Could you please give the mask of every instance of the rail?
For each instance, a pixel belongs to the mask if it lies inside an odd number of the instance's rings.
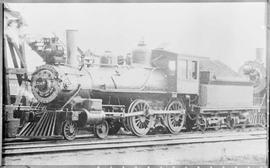
[[[65,141],[65,143],[58,143],[46,144],[22,144],[12,145],[12,142],[8,145],[4,145],[3,150],[4,156],[27,155],[36,154],[46,154],[64,152],[82,151],[89,150],[96,150],[118,148],[141,147],[147,147],[163,145],[179,145],[199,143],[209,143],[220,142],[233,141],[256,140],[260,139],[263,140],[267,138],[266,131],[258,131],[254,132],[247,132],[221,133],[204,134],[178,135],[174,135],[150,136],[138,138],[126,138],[118,139],[114,138],[96,141],[92,141],[87,140],[79,142],[69,141]]]

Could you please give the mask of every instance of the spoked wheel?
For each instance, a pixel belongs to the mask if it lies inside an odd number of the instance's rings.
[[[106,138],[108,134],[109,130],[109,126],[107,121],[105,119],[102,123],[95,125],[94,130],[95,135],[99,138],[102,139]]]
[[[173,100],[167,107],[166,110],[168,110],[179,111],[179,115],[178,113],[174,114],[166,114],[165,119],[166,124],[167,122],[168,131],[169,129],[170,133],[175,134],[179,133],[183,127],[183,126],[185,122],[186,117],[185,108],[183,103],[177,100]]]
[[[142,115],[130,117],[127,118],[127,124],[129,128],[129,129],[133,134],[138,136],[142,136],[146,135],[149,131],[152,123],[152,116],[144,114]],[[128,110],[128,113],[141,112],[141,111],[146,112],[148,111],[150,107],[148,103],[146,101],[142,100],[135,100],[130,106]]]
[[[203,132],[206,130],[207,126],[207,120],[206,119],[203,115],[199,114],[197,118],[196,123],[198,129]]]
[[[71,121],[64,121],[62,129],[62,133],[65,139],[70,140],[74,140],[76,136],[77,132],[77,126],[75,122]]]
[[[235,123],[234,119],[229,116],[229,117],[226,118],[226,124],[228,128],[233,129],[234,129],[235,125]]]
[[[265,113],[261,112],[258,114],[260,114],[259,117],[259,126],[263,127],[264,128],[268,127],[267,126],[266,118],[267,118]]]
[[[218,131],[219,130],[221,129],[221,122],[220,121],[218,122],[214,125],[214,130]]]
[[[241,128],[244,129],[246,128],[248,121],[246,120],[247,121],[243,121],[245,122],[241,124]]]

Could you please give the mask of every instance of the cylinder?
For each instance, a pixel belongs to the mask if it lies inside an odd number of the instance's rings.
[[[77,67],[79,66],[79,62],[77,54],[77,37],[78,31],[76,30],[66,30],[66,34],[67,50],[67,64],[72,66]]]
[[[90,124],[98,124],[102,123],[103,120],[104,122],[105,116],[105,112],[103,111],[89,111],[85,109],[82,109],[84,110],[80,113],[79,118],[79,122],[81,126],[84,126]]]

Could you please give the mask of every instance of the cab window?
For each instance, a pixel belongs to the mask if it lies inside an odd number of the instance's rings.
[[[197,66],[197,61],[192,61],[192,79],[196,79],[195,80],[197,79],[197,73],[198,75],[197,71],[198,67],[197,69],[198,64]]]

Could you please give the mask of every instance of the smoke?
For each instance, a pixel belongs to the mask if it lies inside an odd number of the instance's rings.
[[[156,47],[160,49],[165,49],[169,47],[170,43],[166,42],[164,42],[160,44]]]

